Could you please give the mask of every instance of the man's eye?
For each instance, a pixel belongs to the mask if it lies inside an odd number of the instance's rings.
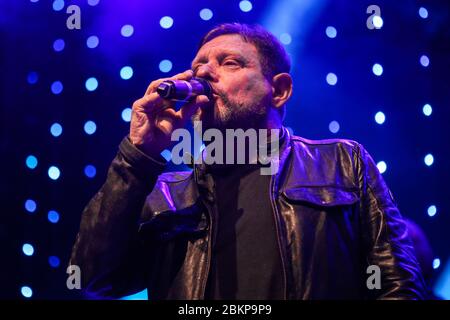
[[[224,62],[224,65],[231,66],[240,66],[240,65],[237,61],[233,60],[228,60]]]

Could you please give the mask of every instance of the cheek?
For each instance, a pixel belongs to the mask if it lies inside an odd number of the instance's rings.
[[[258,74],[252,74],[248,74],[238,77],[232,77],[230,81],[230,85],[228,93],[231,99],[242,102],[250,100],[254,101],[261,99],[271,92],[271,88],[268,86],[267,81]]]

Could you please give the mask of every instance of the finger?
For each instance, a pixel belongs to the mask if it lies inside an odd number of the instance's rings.
[[[133,109],[138,112],[140,111],[149,114],[153,115],[167,108],[174,107],[174,103],[160,97],[158,93],[152,93],[145,96],[135,101],[133,105]]]
[[[151,82],[146,91],[145,95],[149,94],[156,91],[156,88],[163,82],[169,80],[190,80],[193,76],[193,71],[189,69],[181,73],[179,73],[173,76],[172,77],[159,79],[152,82]]]
[[[192,101],[182,106],[182,107],[179,112],[180,112],[182,121],[185,122],[189,120],[195,113],[198,109],[198,108],[207,106],[211,102],[209,98],[205,95],[199,95]]]

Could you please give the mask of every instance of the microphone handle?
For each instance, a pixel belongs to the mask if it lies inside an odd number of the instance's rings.
[[[161,97],[167,99],[175,101],[190,101],[198,95],[205,95],[211,98],[212,90],[210,84],[206,80],[199,78],[193,78],[189,81],[183,80],[167,80],[161,83],[156,90]]]

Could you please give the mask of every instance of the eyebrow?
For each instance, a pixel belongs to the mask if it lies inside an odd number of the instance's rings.
[[[230,56],[234,56],[232,55],[239,57],[239,59],[245,62],[247,62],[249,61],[245,58],[243,56],[240,52],[236,51],[229,50],[221,52],[217,55],[218,60],[223,60],[225,57]],[[195,65],[200,64],[206,63],[208,60],[206,56],[200,56],[196,61],[195,58],[192,62],[191,67],[193,70]]]

